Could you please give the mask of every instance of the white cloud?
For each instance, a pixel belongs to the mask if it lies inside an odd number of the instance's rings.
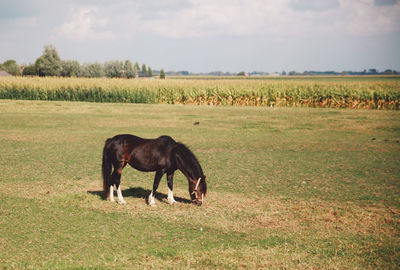
[[[130,25],[130,31],[144,32],[172,38],[200,37],[221,36],[241,36],[262,35],[263,33],[276,32],[285,22],[285,15],[287,12],[287,4],[288,0],[274,1],[267,3],[262,0],[245,1],[243,0],[190,0],[184,5],[179,1],[169,1],[169,6],[162,9],[147,10],[143,5],[134,6],[120,14],[120,18],[125,18],[123,25]]]
[[[376,6],[373,0],[331,0],[323,4],[319,1],[313,0],[278,0],[274,1],[256,0],[249,1],[243,0],[189,0],[182,3],[182,0],[171,0],[164,3],[162,8],[149,7],[145,2],[130,6],[118,12],[119,25],[125,26],[124,31],[131,33],[151,33],[161,37],[178,38],[223,36],[301,36],[316,34],[343,33],[353,35],[372,35],[387,32],[399,31],[400,23],[400,1],[390,6]]]
[[[71,21],[66,22],[61,25],[58,29],[58,35],[67,37],[67,38],[75,40],[113,40],[115,37],[112,31],[103,29],[107,26],[108,20],[105,18],[99,16],[98,8],[94,7],[81,7],[73,11],[73,12]]]
[[[364,0],[360,1],[346,0],[341,0],[341,5],[344,13],[347,13],[347,17],[344,23],[344,29],[350,33],[356,35],[369,36],[381,33],[385,33],[400,32],[400,2],[397,2],[392,5],[384,5],[376,6],[373,0]]]
[[[339,7],[339,1],[337,0],[322,0],[324,1],[318,0],[291,0],[289,4],[290,7],[296,10],[303,11],[320,11],[332,9]]]
[[[390,33],[400,30],[400,1],[395,1],[393,5],[377,6],[374,0],[328,0],[323,2],[315,0],[277,0],[273,1],[259,0],[170,0],[155,4],[146,0],[128,1],[116,0],[112,4],[100,2],[96,7],[86,6],[75,8],[72,14],[72,18],[59,27],[60,34],[75,40],[111,40],[123,37],[127,39],[144,34],[179,39],[190,38],[225,37],[223,36],[244,37],[260,36],[277,39],[287,37],[306,37],[318,35],[346,34],[356,36],[375,35],[383,32]]]

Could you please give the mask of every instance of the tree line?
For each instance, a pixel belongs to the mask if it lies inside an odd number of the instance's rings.
[[[295,71],[291,71],[286,74],[286,72],[283,72],[282,75],[297,76],[295,75],[312,76],[323,75],[327,76],[336,75],[343,75],[341,76],[348,75],[357,75],[355,76],[364,75],[399,75],[400,73],[399,71],[394,70],[390,69],[386,69],[383,71],[378,71],[378,70],[374,68],[367,69],[369,70],[364,69],[363,71],[344,71],[340,72],[332,71],[305,71],[301,73]]]
[[[44,49],[43,53],[40,57],[36,59],[35,63],[24,67],[18,65],[15,60],[8,60],[1,64],[0,65],[0,70],[4,70],[11,74],[16,76],[20,75],[29,76],[51,76],[74,77],[94,77],[127,78],[148,77],[152,77],[154,76],[152,68],[143,63],[141,67],[137,61],[134,65],[130,60],[121,61],[117,60],[101,63],[97,62],[93,63],[86,63],[82,65],[77,60],[61,60],[55,46],[51,45],[46,45]],[[160,70],[162,71],[154,73],[159,73],[160,78],[165,78],[165,73],[163,69]]]

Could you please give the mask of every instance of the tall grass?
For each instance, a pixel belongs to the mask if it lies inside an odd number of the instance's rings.
[[[296,80],[284,79],[267,80],[263,79],[230,79],[210,80],[205,78],[199,79],[174,79],[170,80],[146,79],[72,78],[7,77],[9,78],[0,78],[0,99],[54,100],[102,102],[149,103],[187,104],[206,105],[263,106],[290,106],[344,108],[389,109],[400,109],[400,78],[396,77],[389,80],[387,78],[365,79],[358,78],[342,80],[329,78],[316,80],[308,78],[301,78]]]

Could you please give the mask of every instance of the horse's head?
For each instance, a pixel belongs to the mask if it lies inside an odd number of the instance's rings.
[[[207,177],[203,176],[202,177],[192,180],[191,178],[189,181],[189,190],[192,202],[193,203],[199,206],[203,205],[202,204],[207,191],[206,178]]]

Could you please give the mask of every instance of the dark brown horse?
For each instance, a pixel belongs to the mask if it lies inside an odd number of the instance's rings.
[[[103,152],[102,169],[104,198],[114,202],[114,184],[117,190],[119,203],[126,204],[121,192],[120,181],[123,168],[128,164],[135,169],[146,172],[156,171],[153,185],[153,189],[148,198],[148,205],[156,205],[154,200],[156,191],[163,175],[167,173],[167,182],[169,190],[168,197],[168,202],[171,204],[176,203],[173,196],[173,180],[174,172],[178,169],[185,175],[188,180],[190,194],[192,202],[200,206],[202,203],[207,190],[206,182],[206,178],[198,161],[194,154],[183,144],[175,141],[170,136],[162,136],[156,139],[145,139],[129,134],[122,134],[106,140]]]

